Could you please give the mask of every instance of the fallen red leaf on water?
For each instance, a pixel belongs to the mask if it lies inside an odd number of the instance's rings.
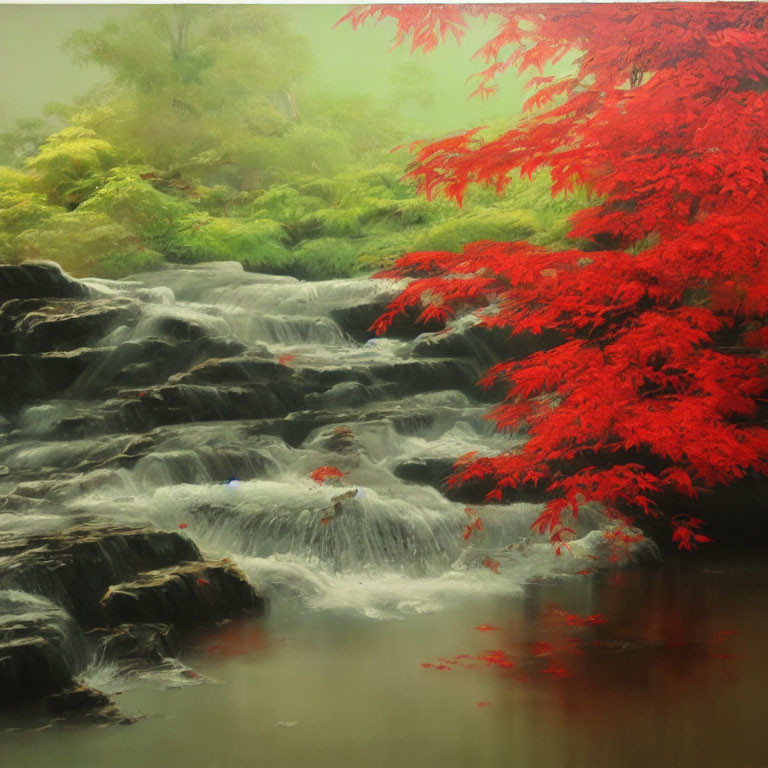
[[[421,667],[426,668],[434,668],[434,664],[426,662],[422,662],[424,663],[421,663]]]
[[[467,516],[472,517],[477,515],[478,514],[476,510],[474,508],[470,507],[466,507],[464,511]]]
[[[295,359],[295,355],[285,354],[286,355],[281,355],[278,359],[279,364],[286,365]]]
[[[593,569],[589,568],[584,568],[586,569],[582,569],[575,572],[576,575],[590,575],[594,572]]]
[[[443,671],[450,671],[450,667],[446,665],[441,664],[434,667],[436,670]]]
[[[179,529],[184,529],[188,528],[188,524],[184,523],[180,523],[178,526]]]
[[[197,585],[200,587],[204,586],[209,585],[210,582],[204,578],[198,576],[197,581]]]
[[[491,702],[489,701],[481,701],[477,702],[477,707],[482,708],[486,707],[491,706]]]
[[[183,673],[186,677],[190,679],[194,679],[198,677],[197,673],[191,670],[185,670]]]
[[[325,517],[320,520],[320,525],[322,526],[326,526],[333,518],[334,517]]]
[[[499,630],[499,627],[494,626],[489,624],[483,624],[474,627],[474,629],[483,632]]]
[[[323,484],[327,480],[331,478],[340,479],[344,476],[343,472],[337,468],[329,465],[325,465],[317,468],[310,473],[309,477],[319,484]]]
[[[140,392],[139,393],[139,398],[144,398],[146,396],[146,392],[142,391]]]
[[[491,559],[492,558],[487,558],[483,561],[483,565],[490,570],[498,574],[499,571],[500,561]]]
[[[477,660],[485,662],[487,666],[495,666],[506,669],[513,667],[514,663],[505,651],[501,650],[495,650],[491,651],[486,651],[476,657]]]
[[[475,530],[479,531],[483,531],[483,522],[481,518],[477,518],[465,527],[464,532],[464,539],[467,540],[471,537]]]

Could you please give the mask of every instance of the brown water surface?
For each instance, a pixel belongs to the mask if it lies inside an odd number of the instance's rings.
[[[522,597],[472,601],[432,615],[413,615],[398,621],[377,621],[349,615],[303,614],[277,607],[270,616],[255,622],[232,625],[196,638],[184,660],[204,679],[220,682],[173,689],[137,688],[115,697],[123,711],[146,714],[145,719],[129,727],[58,729],[0,735],[1,768],[238,768],[249,766],[268,768],[603,768],[761,768],[768,765],[766,713],[768,617],[764,595],[768,566],[757,558],[746,560],[705,565],[697,558],[662,568],[528,585]],[[501,649],[516,663],[506,670],[481,664],[469,669],[451,663],[445,672],[420,665]],[[582,618],[600,613],[607,622],[579,625],[568,614]],[[499,628],[486,631],[473,629],[485,623]],[[543,671],[564,670],[561,677]]]

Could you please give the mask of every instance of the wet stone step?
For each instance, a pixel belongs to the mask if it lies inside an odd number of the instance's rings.
[[[0,707],[36,700],[48,694],[63,690],[74,685],[74,678],[87,664],[86,644],[78,627],[62,608],[44,598],[12,590],[0,590]]]
[[[181,533],[138,528],[127,528],[94,523],[57,532],[23,536],[0,533],[0,588],[19,590],[43,596],[60,605],[82,625],[91,626],[99,624],[103,617],[103,610],[99,601],[110,585],[132,579],[141,572],[169,566],[184,561],[201,560],[202,556],[194,543]]]
[[[91,294],[85,285],[66,274],[59,265],[53,262],[38,261],[40,262],[28,262],[18,265],[0,265],[0,304],[10,299],[49,298],[83,298]]]
[[[152,622],[171,623],[178,626],[189,626],[228,618],[242,611],[251,611],[261,615],[266,610],[266,600],[255,591],[243,573],[227,560],[217,561],[193,562],[141,574],[134,580],[110,586],[100,602],[110,623],[134,622]]]

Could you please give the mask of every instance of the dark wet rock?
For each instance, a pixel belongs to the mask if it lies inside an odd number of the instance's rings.
[[[181,562],[202,559],[199,551],[192,541],[181,533],[93,524],[68,529],[60,532],[27,536],[0,534],[0,588],[21,590],[47,597],[62,606],[83,625],[92,626],[102,621],[103,613],[99,601],[110,585],[133,579],[141,572],[165,567]]]
[[[515,334],[508,328],[490,328],[480,324],[476,324],[468,327],[451,329],[448,333],[426,334],[419,338],[414,345],[413,354],[418,357],[434,358],[447,357],[463,357],[472,359],[486,368],[503,360],[519,360],[535,352],[551,349],[564,341],[558,332],[548,331],[538,334],[527,332]]]
[[[35,261],[16,265],[0,265],[0,304],[11,299],[50,298],[83,298],[89,295],[88,287],[67,275],[57,263],[42,261]]]
[[[88,660],[84,638],[73,620],[62,608],[43,598],[11,590],[0,590],[0,707],[36,700],[45,695],[66,689],[74,685],[74,676],[83,669]]]
[[[292,371],[288,367],[272,360],[242,356],[231,358],[217,358],[209,359],[191,368],[188,372],[175,375],[168,380],[170,384],[184,383],[195,384],[213,384],[243,382],[283,382],[292,377]]]
[[[89,723],[102,725],[119,724],[127,725],[136,722],[137,718],[125,715],[119,711],[112,700],[105,694],[95,689],[80,685],[65,691],[51,695],[45,698],[43,705],[48,714],[69,720],[82,721]]]
[[[159,623],[126,623],[109,630],[99,629],[88,633],[89,638],[96,643],[96,656],[102,660],[137,666],[147,666],[160,663],[167,658],[177,656],[181,648],[181,641],[178,631],[172,625]]]
[[[171,623],[178,626],[189,626],[230,617],[241,611],[265,612],[266,600],[257,594],[242,572],[228,561],[224,560],[219,562],[193,562],[141,574],[135,580],[111,586],[100,602],[111,622],[152,622]]]
[[[454,460],[443,458],[415,458],[400,463],[395,466],[393,473],[396,477],[408,481],[432,486],[439,490],[445,490],[445,479],[453,473]]]
[[[124,298],[83,301],[55,301],[29,308],[30,301],[10,301],[3,305],[0,322],[5,331],[3,338],[6,346],[13,346],[5,351],[24,353],[74,349],[91,344],[104,337],[116,326],[134,323],[141,313],[140,305],[136,301]]]
[[[91,710],[104,708],[112,703],[109,697],[105,694],[92,688],[84,686],[80,686],[49,696],[46,699],[46,707],[51,714],[69,714],[85,712]]]
[[[122,398],[105,404],[103,414],[109,429],[143,431],[163,425],[220,420],[233,420],[281,417],[304,405],[304,398],[300,389],[289,381],[280,386],[255,382],[248,386],[210,386],[179,384],[150,388],[145,391],[132,393],[128,392],[122,393]],[[101,428],[98,421],[93,428]]]
[[[456,390],[475,396],[482,395],[482,390],[476,386],[483,371],[469,359],[447,359],[407,360],[377,364],[370,367],[371,373],[379,379],[395,384],[397,394],[404,395],[447,389]]]
[[[357,303],[333,309],[330,313],[331,317],[341,329],[355,341],[364,342],[376,337],[376,332],[371,330],[371,326],[384,312],[390,300],[381,298]],[[431,321],[425,324],[415,322],[420,311],[412,311],[405,314],[397,316],[387,333],[388,337],[409,339],[417,337],[420,333],[439,331],[445,327],[444,323],[437,321]]]
[[[211,358],[227,357],[240,354],[244,351],[245,346],[236,341],[222,337],[202,337],[194,340],[174,342],[153,338],[124,342],[110,349],[110,353],[79,382],[79,388],[84,393],[95,394],[110,386],[151,386],[165,382],[168,377],[187,370]]]
[[[54,398],[63,394],[92,366],[106,357],[107,350],[83,348],[71,351],[38,353],[26,355],[16,354],[0,355],[0,412],[7,415],[13,414],[21,407],[32,402]]]

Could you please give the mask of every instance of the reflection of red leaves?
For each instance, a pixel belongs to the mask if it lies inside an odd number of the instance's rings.
[[[578,626],[607,624],[609,622],[604,615],[600,613],[593,614],[586,617],[580,617],[577,615],[568,613],[556,604],[550,604],[547,612],[549,616],[560,618],[564,620],[569,626]]]
[[[485,708],[491,706],[491,702],[489,701],[481,701],[477,702],[477,707],[480,708]]]
[[[180,523],[178,526],[178,528],[183,530],[184,529],[188,528],[188,524],[184,523]]]
[[[467,525],[464,530],[464,539],[467,540],[471,537],[475,530],[479,531],[483,531],[483,522],[481,518],[476,518],[473,522]]]
[[[499,570],[500,562],[489,557],[483,561],[483,565],[490,570],[498,574]]]
[[[335,467],[329,465],[325,465],[315,469],[310,473],[309,477],[319,484],[323,483],[330,478],[340,479],[345,475],[342,471]]]
[[[450,667],[446,665],[442,664],[435,666],[434,668],[439,671],[450,671]]]
[[[206,648],[207,654],[221,658],[230,658],[243,656],[258,650],[262,650],[268,646],[267,638],[261,628],[247,623],[234,622],[210,634],[206,632],[205,640],[211,644]]]
[[[589,568],[584,568],[586,569],[582,569],[575,572],[576,575],[590,575],[594,572],[593,569]]]
[[[476,516],[479,513],[474,508],[470,507],[466,507],[464,511],[467,516],[472,517]]]
[[[287,365],[295,359],[295,355],[286,354],[279,356],[278,361],[280,365]]]
[[[499,630],[499,627],[494,626],[489,624],[483,624],[474,627],[475,630],[483,632]]]
[[[591,625],[606,624],[607,620],[603,615],[598,613],[584,618],[572,614],[568,614],[565,618],[567,624],[571,626],[580,626]]]
[[[531,651],[535,655],[544,655],[552,653],[553,647],[551,643],[547,642],[540,642],[533,645]]]
[[[426,668],[434,668],[434,664],[426,662],[422,662],[424,663],[421,663],[421,667]]]
[[[329,516],[331,517],[325,517],[320,520],[320,525],[322,526],[326,526],[333,518],[333,516]]]
[[[546,675],[550,675],[556,678],[565,678],[570,676],[570,672],[564,667],[556,666],[554,664],[550,664],[550,666],[545,669],[541,670],[541,674]]]

